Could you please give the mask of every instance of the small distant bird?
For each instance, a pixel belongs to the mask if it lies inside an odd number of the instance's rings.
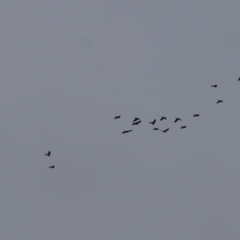
[[[115,116],[114,120],[115,119],[118,119],[122,116]]]
[[[218,85],[211,85],[211,87],[217,88]]]
[[[159,128],[153,128],[153,130],[159,130]]]
[[[240,81],[240,77],[239,76],[238,81]]]
[[[181,120],[180,118],[175,118],[174,124],[175,123],[178,121],[182,121]]]
[[[52,168],[52,169],[56,167],[53,165],[48,167],[51,168]]]
[[[139,125],[137,124],[141,123],[141,119],[140,121],[135,121],[131,124],[134,125]]]
[[[44,155],[49,156],[51,155],[51,151],[48,151],[48,153]]]
[[[223,101],[224,100],[219,100],[215,103],[219,104],[217,103],[222,103]]]
[[[136,116],[133,121],[134,122],[140,120],[140,118],[136,118]]]
[[[181,129],[187,128],[186,127],[186,126],[182,126]]]
[[[131,130],[126,130],[121,133],[123,134],[128,133],[133,131]]]
[[[152,122],[148,122],[153,125],[154,125],[156,121],[156,119],[155,118]]]
[[[165,133],[170,129],[168,127],[167,129],[164,130],[160,130]]]
[[[197,117],[201,115],[200,114],[194,114],[193,117]]]
[[[166,117],[162,116],[160,120],[160,121],[168,119]]]

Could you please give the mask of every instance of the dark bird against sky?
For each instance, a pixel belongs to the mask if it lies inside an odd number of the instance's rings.
[[[137,124],[141,123],[141,119],[140,121],[136,121],[131,124],[133,125],[139,125]]]
[[[48,151],[48,153],[44,155],[49,156],[51,155],[51,151]]]
[[[155,118],[152,122],[148,122],[153,125],[154,125],[156,121],[156,119]]]
[[[218,103],[222,103],[224,101],[222,100],[218,100],[217,103],[218,105]]]
[[[160,130],[165,133],[170,129],[168,127],[167,129],[164,130]]]
[[[140,118],[135,117],[133,121],[134,122],[140,120]]]
[[[121,133],[123,134],[128,133],[133,131],[131,130],[126,130]]]
[[[160,121],[168,119],[166,117],[162,116],[160,120]]]
[[[201,115],[200,114],[194,114],[193,117],[197,117]]]
[[[181,129],[187,128],[186,127],[186,126],[182,126]]]
[[[118,119],[122,116],[115,116],[114,120],[115,119]]]
[[[175,123],[178,121],[183,121],[179,118],[175,118],[174,124]]]
[[[48,167],[51,168],[52,168],[52,169],[56,167],[53,165]]]
[[[211,87],[217,88],[218,85],[211,85]]]

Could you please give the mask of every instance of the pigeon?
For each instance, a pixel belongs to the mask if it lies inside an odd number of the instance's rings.
[[[48,151],[48,153],[44,155],[49,156],[51,155],[51,151]]]
[[[159,130],[159,128],[153,128],[153,130]]]
[[[193,117],[197,117],[201,115],[200,114],[194,114]]]
[[[218,100],[217,103],[218,105],[218,103],[222,103],[224,101],[222,100]]]
[[[180,118],[175,118],[174,124],[175,123],[178,121],[182,121],[181,120]]]
[[[51,168],[52,168],[52,169],[56,167],[53,165],[48,167]]]
[[[118,119],[122,116],[115,116],[114,120],[115,119]]]
[[[168,127],[167,129],[164,130],[160,130],[165,133],[170,129]]]
[[[126,130],[121,133],[123,134],[128,133],[133,131],[131,130]]]
[[[181,129],[187,128],[186,127],[186,126],[182,126]]]
[[[218,85],[211,85],[211,87],[217,88]]]
[[[141,123],[141,119],[140,121],[136,121],[131,124],[133,125],[139,125],[137,124]]]
[[[156,121],[156,119],[155,118],[152,122],[148,122],[153,125],[154,125]]]
[[[162,116],[160,120],[160,121],[168,119],[166,117]]]
[[[238,81],[240,81],[240,77],[239,76]]]

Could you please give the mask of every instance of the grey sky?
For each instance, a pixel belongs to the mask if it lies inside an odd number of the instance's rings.
[[[240,84],[237,80],[240,74],[240,60],[239,1],[157,1],[130,0],[74,1],[70,0],[14,1],[9,0],[0,2],[1,55],[0,88],[1,133],[0,214],[0,238],[4,240],[76,240],[157,240],[161,239],[176,240],[235,240],[240,238],[240,195],[239,122]],[[153,131],[153,127],[147,122],[157,119],[156,127],[161,129],[170,128],[169,132]],[[134,117],[141,117],[142,123],[138,126],[130,126]],[[132,133],[121,135],[122,130],[133,129]],[[181,117],[183,122],[174,124],[175,117]],[[51,158],[43,155],[49,150],[53,151]],[[122,115],[121,119],[113,121],[114,115]],[[160,122],[160,116],[166,116],[168,121]],[[210,88],[211,84],[219,84],[218,89]],[[198,119],[191,116],[197,113],[201,114]],[[216,105],[218,99],[223,99],[223,103]],[[53,163],[57,169],[48,169]],[[186,129],[179,128],[186,124]]]

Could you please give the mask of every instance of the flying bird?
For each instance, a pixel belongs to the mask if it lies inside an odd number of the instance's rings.
[[[53,165],[48,167],[51,168],[52,168],[52,169],[56,167]]]
[[[44,155],[49,156],[51,155],[51,151],[48,151],[48,153]]]
[[[193,117],[197,117],[201,115],[200,114],[194,114]]]
[[[178,121],[182,121],[181,120],[180,118],[175,118],[174,124],[175,123]]]
[[[211,85],[211,87],[217,88],[218,85]]]
[[[136,116],[133,121],[134,122],[140,120],[140,118],[136,118]]]
[[[136,121],[131,124],[133,125],[139,125],[137,124],[141,123],[141,119],[140,121]]]
[[[168,127],[167,129],[164,130],[160,130],[165,133],[170,129]]]
[[[240,77],[239,76],[238,81],[240,81]]]
[[[168,119],[166,117],[162,116],[160,120],[160,121]]]
[[[123,134],[128,133],[133,131],[131,130],[126,130],[121,133]]]
[[[159,128],[153,128],[153,130],[159,130]]]
[[[182,126],[181,129],[187,128],[186,127],[186,126]]]
[[[224,100],[219,100],[215,103],[219,104],[217,103],[222,103],[223,101]]]
[[[114,120],[115,119],[118,119],[122,116],[115,116]]]
[[[156,119],[155,118],[152,122],[148,122],[153,125],[154,125],[156,121]]]

